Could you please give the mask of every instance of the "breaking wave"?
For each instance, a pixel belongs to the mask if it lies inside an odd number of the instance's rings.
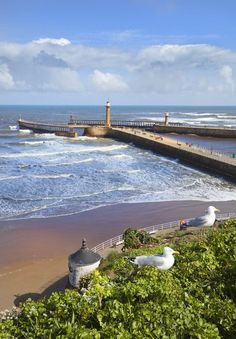
[[[72,174],[59,174],[57,175],[34,175],[30,176],[33,178],[40,179],[51,179],[66,178],[71,178],[75,176]]]

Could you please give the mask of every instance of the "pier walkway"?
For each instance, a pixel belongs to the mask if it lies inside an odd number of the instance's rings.
[[[177,141],[167,137],[162,134],[158,134],[147,131],[143,131],[139,129],[129,128],[112,128],[115,130],[127,133],[128,134],[141,137],[148,140],[157,142],[163,145],[168,145],[177,150],[184,150],[187,152],[195,154],[203,155],[209,158],[210,159],[219,160],[228,164],[231,164],[236,166],[236,158],[232,158],[229,154],[214,151],[207,148],[202,147],[188,143],[182,142]]]

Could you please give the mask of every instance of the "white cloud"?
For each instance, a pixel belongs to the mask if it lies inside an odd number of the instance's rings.
[[[233,77],[233,72],[232,68],[228,65],[224,65],[220,70],[220,75],[225,79],[226,83],[230,86],[233,91],[235,86],[234,82]]]
[[[62,38],[57,39],[53,38],[41,38],[37,40],[32,41],[34,42],[32,43],[41,44],[49,44],[61,46],[66,46],[71,44],[71,43],[68,39]]]
[[[47,77],[46,80],[38,87],[42,90],[48,91],[71,92],[77,92],[81,90],[82,89],[82,85],[78,75],[76,71],[68,69],[54,68],[52,68],[49,72]]]
[[[182,65],[194,67],[211,67],[217,64],[227,60],[236,62],[236,54],[228,50],[208,45],[199,45],[157,45],[148,47],[141,50],[137,55],[138,66],[139,65],[143,67],[149,65],[149,66],[162,65],[173,65],[177,66],[182,64]]]
[[[104,73],[98,70],[94,70],[93,75],[92,73],[91,78],[92,82],[98,90],[109,91],[123,91],[128,89],[128,85],[122,80],[121,76],[117,74],[113,74],[108,72]]]
[[[8,66],[5,64],[0,64],[0,88],[6,90],[13,89],[15,84],[12,75],[10,73]]]
[[[236,52],[227,49],[209,45],[169,45],[153,45],[139,49],[86,46],[70,43],[69,40],[46,38],[27,43],[0,43],[0,87],[4,93],[19,90],[29,95],[33,93],[58,92],[58,98],[61,99],[61,93],[75,92],[78,96],[77,100],[90,96],[98,98],[102,96],[102,92],[111,92],[117,102],[122,104],[126,98],[135,103],[166,103],[179,103],[180,97],[184,104],[196,103],[201,104],[201,102],[196,100],[197,95],[204,103],[213,104],[221,99],[223,104],[235,104],[235,96]]]

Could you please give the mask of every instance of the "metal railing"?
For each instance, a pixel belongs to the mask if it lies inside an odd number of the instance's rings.
[[[73,118],[70,118],[70,120],[68,124],[69,125],[87,126],[105,126],[106,121],[104,120],[94,120],[96,119],[90,120],[81,120]]]
[[[111,120],[111,126],[114,127],[140,127],[138,128],[147,127],[153,127],[155,123],[155,122],[146,121],[136,120]],[[88,126],[101,126],[101,125],[105,126],[106,122],[105,120],[83,120],[72,118],[70,118],[68,125]]]
[[[123,239],[123,235],[118,235],[101,243],[92,248],[91,250],[97,253],[101,253],[103,251],[107,248],[115,247],[122,244],[124,242]],[[170,229],[174,228],[179,227],[179,220],[175,220],[177,221],[173,221],[156,225],[141,228],[138,230],[143,230],[150,234],[152,234],[165,229]],[[229,212],[231,213],[217,214],[217,220],[222,221],[233,218],[236,218],[236,213],[234,212]],[[192,218],[185,220],[188,221]]]
[[[19,118],[18,123],[20,128],[24,129],[26,128],[32,130],[38,130],[48,132],[52,132],[50,133],[61,131],[67,132],[71,131],[72,128],[68,125],[62,124],[55,124],[36,122],[32,122],[20,119]]]

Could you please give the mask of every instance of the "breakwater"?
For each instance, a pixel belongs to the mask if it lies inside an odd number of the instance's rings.
[[[108,137],[125,142],[132,143],[139,147],[147,149],[159,154],[177,159],[195,168],[200,169],[225,178],[236,183],[236,159],[231,158],[227,155],[187,144],[179,142],[155,133],[132,128],[116,128],[94,127],[89,127],[85,129],[85,135],[93,137]]]
[[[236,138],[236,129],[230,128],[217,127],[195,126],[185,126],[181,124],[176,124],[172,123],[167,125],[161,124],[154,124],[152,128],[149,130],[158,133],[167,133],[188,134],[193,134],[206,137],[230,138]]]
[[[77,134],[71,126],[67,124],[52,124],[39,122],[35,122],[19,119],[18,122],[19,128],[24,130],[27,129],[34,131],[36,133],[55,133],[55,135],[60,136],[71,137],[75,137],[78,135]]]

